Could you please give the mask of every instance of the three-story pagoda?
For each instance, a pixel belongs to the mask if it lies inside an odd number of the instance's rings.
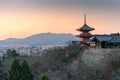
[[[79,33],[81,34],[76,36],[80,38],[80,43],[85,44],[87,45],[85,46],[89,46],[91,42],[90,41],[91,36],[92,38],[92,34],[89,32],[95,30],[95,29],[91,27],[86,24],[86,14],[84,14],[84,25],[81,27],[77,29],[76,30],[82,33]]]

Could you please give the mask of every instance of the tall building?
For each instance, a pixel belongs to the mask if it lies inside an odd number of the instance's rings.
[[[80,43],[86,45],[84,46],[89,47],[91,43],[90,39],[92,36],[93,35],[89,32],[95,30],[95,29],[91,27],[86,24],[86,14],[84,14],[84,25],[81,27],[77,29],[76,30],[80,32],[80,33],[81,34],[76,36],[80,38]]]

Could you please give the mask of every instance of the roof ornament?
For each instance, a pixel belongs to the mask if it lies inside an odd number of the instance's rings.
[[[84,24],[86,24],[86,13],[84,13]]]

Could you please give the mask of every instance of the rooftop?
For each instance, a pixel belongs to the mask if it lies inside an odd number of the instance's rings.
[[[91,27],[86,24],[86,14],[84,14],[84,25],[81,27],[75,30],[80,31],[91,31],[95,29]]]
[[[85,23],[82,27],[77,29],[77,31],[91,31],[95,29],[93,28],[92,28],[86,24]]]
[[[99,42],[105,41],[109,43],[120,43],[120,35],[118,34],[119,35],[115,34],[117,35],[110,34],[112,35],[94,35],[93,41],[96,40],[101,41]]]

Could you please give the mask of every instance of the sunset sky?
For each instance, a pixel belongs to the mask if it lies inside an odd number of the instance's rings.
[[[76,29],[82,26],[84,21],[83,18],[85,12],[87,15],[87,24],[92,27],[96,29],[91,33],[96,34],[104,34],[115,33],[120,32],[120,0],[0,0],[0,40],[5,39],[10,37],[17,38],[22,38],[35,34],[50,32],[55,33],[67,33],[78,34],[80,33],[76,31]]]

